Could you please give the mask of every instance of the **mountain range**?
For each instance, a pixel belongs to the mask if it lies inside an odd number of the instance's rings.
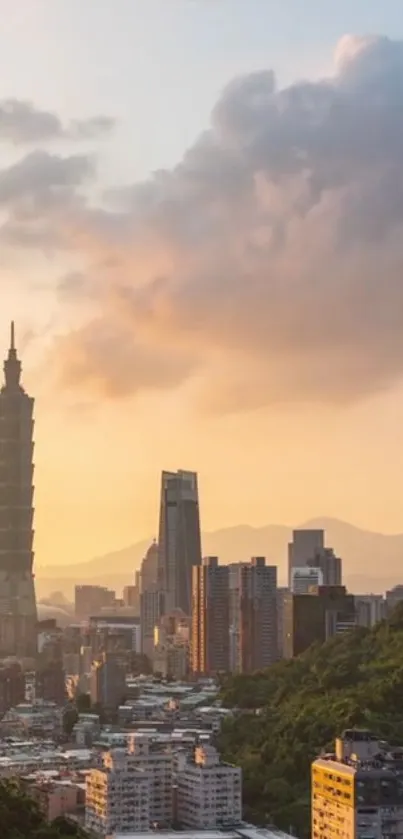
[[[382,592],[403,580],[403,534],[389,535],[367,531],[333,518],[321,517],[297,526],[306,529],[324,529],[326,533],[326,545],[333,548],[343,560],[343,574],[345,583],[352,592]],[[57,590],[72,600],[76,583],[97,584],[106,586],[120,592],[124,585],[134,582],[134,573],[140,566],[142,558],[151,542],[151,538],[80,564],[36,567],[36,582],[38,598],[42,598]],[[285,584],[287,571],[287,545],[292,537],[292,528],[280,525],[271,525],[260,527],[241,525],[202,534],[203,555],[217,555],[223,563],[242,561],[255,555],[266,556],[269,563],[279,567],[279,584]]]

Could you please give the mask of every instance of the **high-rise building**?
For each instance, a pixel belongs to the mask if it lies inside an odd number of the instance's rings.
[[[284,627],[284,657],[289,658],[299,655],[316,642],[323,643],[330,638],[355,628],[357,622],[356,618],[354,596],[347,593],[346,588],[342,586],[318,586],[312,588],[308,594],[296,594],[290,593],[285,596],[283,621]]]
[[[240,672],[240,621],[241,613],[240,609],[241,597],[241,579],[240,568],[244,565],[249,564],[240,562],[238,563],[232,563],[228,566],[229,572],[229,628],[230,650],[229,654],[230,660],[229,667],[231,673]]]
[[[33,492],[33,448],[33,417],[34,399],[28,396],[21,384],[21,366],[15,347],[14,326],[12,322],[10,347],[4,366],[5,380],[0,392],[0,657],[15,656],[20,659],[31,659],[36,656],[37,648],[36,628],[37,624],[37,615],[33,568],[34,555],[33,550]]]
[[[159,553],[159,586],[164,595],[164,611],[169,612],[178,607],[187,615],[191,615],[192,568],[201,564],[201,541],[197,473],[180,470],[176,473],[162,472],[158,547]]]
[[[141,652],[145,655],[152,661],[154,650],[154,632],[159,620],[160,616],[163,611],[163,594],[156,589],[146,590],[140,595],[140,621],[141,643]]]
[[[239,668],[242,673],[249,673],[267,667],[274,663],[278,658],[277,619],[277,566],[267,566],[265,557],[253,557],[250,563],[239,566],[240,581],[239,586],[240,601],[239,638]]]
[[[229,567],[225,565],[218,565],[218,557],[206,557],[200,566],[193,566],[192,595],[192,642],[191,665],[193,674],[213,675],[222,672],[228,672],[230,667],[229,610]]]
[[[288,546],[288,586],[292,590],[294,569],[310,568],[319,569],[322,575],[321,584],[328,586],[340,586],[342,583],[342,562],[340,558],[336,556],[332,548],[325,547],[325,536],[323,530],[309,530],[299,529],[293,531],[293,540]]]
[[[345,839],[383,839],[387,837],[401,838],[403,834],[403,764],[400,751],[377,739],[369,730],[348,729],[336,741],[335,754],[327,753],[313,762],[311,774],[312,779],[311,788],[312,839],[335,839],[336,835]]]
[[[158,545],[155,539],[148,549],[142,561],[139,576],[139,584],[140,594],[145,591],[154,590],[158,584],[159,562],[159,556]]]

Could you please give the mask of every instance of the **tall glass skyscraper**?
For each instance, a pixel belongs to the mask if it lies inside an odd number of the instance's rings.
[[[201,564],[201,542],[197,473],[179,470],[175,473],[162,472],[158,547],[159,545],[159,588],[162,593],[165,613],[179,607],[187,615],[191,615],[192,583],[192,567]]]
[[[33,429],[34,425],[33,416],[34,399],[27,395],[21,384],[21,365],[16,352],[14,336],[14,324],[12,324],[10,346],[4,366],[4,383],[0,391],[0,657],[15,656],[21,659],[35,658],[37,650],[37,618],[33,568],[33,518],[34,514],[33,501]]]

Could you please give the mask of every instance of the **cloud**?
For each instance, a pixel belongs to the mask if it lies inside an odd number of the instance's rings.
[[[81,212],[78,226],[69,232],[88,272],[89,282],[79,282],[76,293],[94,301],[94,318],[56,343],[58,375],[63,383],[117,398],[150,387],[177,387],[189,381],[201,403],[213,411],[238,410],[279,401],[312,400],[347,403],[394,385],[403,373],[403,43],[385,38],[344,37],[336,48],[334,77],[278,88],[273,71],[253,73],[230,82],[212,111],[211,127],[198,139],[175,168],[158,172],[149,180],[109,194],[107,207]]]
[[[58,140],[84,140],[97,138],[110,132],[114,126],[114,120],[106,116],[98,116],[83,120],[74,120],[65,125],[56,113],[36,108],[32,102],[16,99],[0,100],[0,142],[7,142],[17,145],[33,144]]]

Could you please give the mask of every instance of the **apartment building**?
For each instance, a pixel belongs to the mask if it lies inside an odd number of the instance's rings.
[[[149,773],[135,765],[128,755],[125,749],[116,749],[107,753],[103,757],[103,766],[98,769],[92,769],[87,777],[86,790],[85,826],[87,830],[103,838],[117,831],[122,833],[148,831],[150,827],[150,780]]]
[[[312,839],[384,839],[388,837],[399,839],[403,836],[403,749],[392,748],[384,742],[380,742],[369,730],[349,729],[337,740],[334,754],[324,755],[312,763]]]
[[[194,761],[184,763],[177,775],[177,818],[182,828],[193,830],[215,829],[240,823],[242,819],[242,768],[220,762],[219,756],[215,748],[210,745],[196,747],[194,754]]]
[[[271,665],[278,659],[277,616],[277,567],[266,565],[265,557],[253,557],[249,564],[242,564],[239,568],[240,579],[239,590],[239,607],[240,611],[239,624],[239,668],[241,672],[247,673],[262,669]]]
[[[87,782],[86,825],[88,829],[103,835],[121,830],[123,833],[127,826],[136,831],[145,831],[159,827],[167,827],[173,822],[173,750],[163,742],[157,742],[151,735],[134,733],[129,739],[128,748],[111,749],[102,756],[102,767],[91,770]]]

